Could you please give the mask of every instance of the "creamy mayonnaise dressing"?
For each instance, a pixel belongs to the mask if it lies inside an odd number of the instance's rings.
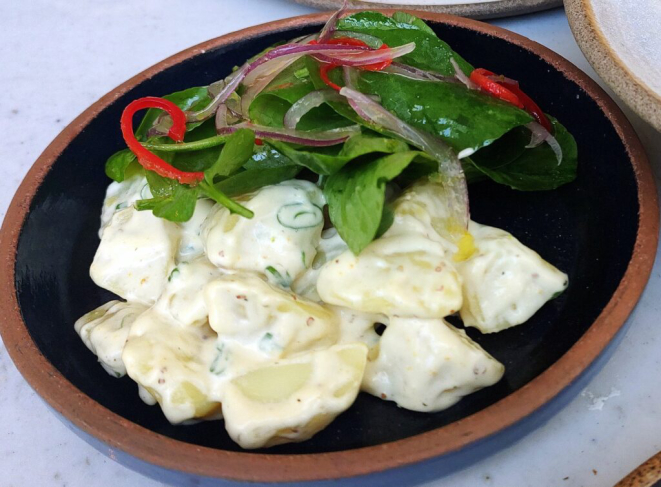
[[[207,325],[200,327],[183,327],[166,319],[155,310],[151,309],[142,314],[132,325],[122,356],[128,375],[139,384],[157,400],[168,420],[174,423],[196,418],[211,416],[220,412],[220,403],[210,397],[213,376],[209,374],[209,366],[216,354],[216,335]]]
[[[210,263],[207,258],[203,256],[190,262],[181,262],[174,267],[167,278],[167,282],[161,295],[155,305],[155,309],[165,316],[179,323],[183,326],[201,326],[208,322],[208,312],[203,291],[208,283],[221,276],[221,271]]]
[[[181,236],[180,228],[174,223],[156,217],[150,212],[137,210],[132,206],[117,212],[113,215],[108,225],[103,231],[100,243],[90,269],[91,278],[99,286],[113,292],[126,300],[151,305],[160,297],[166,285],[168,276],[174,267],[175,257]]]
[[[324,202],[321,190],[315,185],[306,181],[291,180],[277,185],[262,188],[242,204],[256,214],[252,219],[243,218],[236,214],[231,214],[225,207],[217,206],[209,216],[203,228],[206,254],[210,261],[221,269],[251,271],[263,274],[272,282],[285,288],[310,266],[314,259],[323,226],[323,216],[322,209]]]
[[[102,209],[101,218],[101,224],[99,233],[100,238],[104,229],[109,224],[112,217],[117,211],[130,207],[139,199],[148,199],[152,197],[146,178],[142,175],[138,174],[126,179],[121,182],[113,182],[108,186]]]
[[[461,278],[447,257],[442,245],[418,234],[389,237],[383,237],[372,242],[356,257],[349,249],[324,266],[321,271],[317,283],[317,292],[324,302],[370,313],[382,313],[395,316],[415,316],[427,318],[441,318],[458,311],[462,303]]]
[[[468,337],[464,331],[458,329],[441,319],[398,318],[393,316],[381,338],[377,357],[368,363],[362,386],[363,390],[383,399],[394,401],[401,407],[415,411],[430,412],[443,410],[453,405],[466,395],[498,382],[504,373],[504,367]]]
[[[333,227],[323,231],[323,193],[311,182],[291,180],[239,198],[256,215],[247,220],[205,199],[199,200],[192,220],[178,225],[132,207],[135,200],[150,197],[144,176],[139,175],[108,187],[102,213],[101,242],[90,271],[94,282],[127,300],[110,302],[80,318],[74,327],[108,372],[119,377],[126,373],[137,383],[140,396],[147,404],[159,404],[168,420],[174,423],[223,418],[228,434],[243,448],[257,448],[308,439],[352,405],[360,389],[414,411],[438,411],[449,407],[466,395],[495,383],[503,376],[504,367],[461,331],[442,319],[459,311],[465,324],[489,333],[522,323],[565,286],[567,277],[504,231],[471,222],[468,230],[458,227],[448,211],[441,184],[426,179],[412,186],[393,202],[394,223],[387,232],[355,257]]]
[[[87,347],[96,355],[100,363],[109,374],[121,377],[126,374],[126,368],[122,360],[122,354],[132,325],[136,318],[146,311],[147,307],[139,303],[128,303],[114,300],[107,303],[93,311],[86,314],[76,321],[74,327]]]
[[[459,313],[465,325],[475,327],[484,333],[498,332],[507,328],[524,323],[548,301],[566,289],[569,277],[544,260],[535,252],[524,245],[510,234],[499,229],[471,222],[468,229],[473,236],[477,252],[470,258],[456,265],[464,280],[464,304]]]
[[[222,277],[208,284],[204,291],[204,296],[209,312],[209,324],[221,337],[240,341],[245,345],[273,358],[278,358],[302,351],[320,348],[326,348],[337,342],[339,329],[337,316],[333,312],[318,304],[273,286],[259,277],[249,274],[236,274]]]
[[[358,393],[366,362],[367,346],[355,343],[346,345],[337,345],[324,350],[303,353],[291,358],[250,372],[230,382],[224,395],[223,410],[228,432],[234,441],[246,448],[266,447],[289,442],[306,440],[325,427],[340,413],[347,409],[354,401]]]

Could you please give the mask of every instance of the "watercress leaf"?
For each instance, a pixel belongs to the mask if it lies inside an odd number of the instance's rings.
[[[261,169],[295,165],[288,157],[287,157],[271,147],[267,143],[260,146],[255,146],[254,151],[250,159],[243,166],[245,170],[254,169]]]
[[[150,199],[144,199],[136,201],[135,206],[138,211],[152,210],[155,216],[175,222],[184,222],[189,220],[194,213],[199,191],[197,188],[194,188],[174,182],[172,189],[168,194],[163,193],[155,196]]]
[[[135,202],[135,208],[139,211],[153,210],[157,205],[163,202],[169,198],[169,196],[159,196],[161,197],[156,197],[148,199],[140,199]]]
[[[419,23],[407,17],[399,16],[399,22],[395,17],[391,18],[376,12],[360,12],[341,19],[338,23],[338,30],[349,31],[371,35],[379,38],[391,47],[399,46],[411,42],[415,42],[416,48],[413,52],[401,57],[398,61],[423,69],[433,71],[448,76],[454,75],[454,70],[449,59],[454,58],[464,72],[469,75],[473,67],[457,53],[446,43],[438,38],[428,26],[418,19]]]
[[[207,87],[193,87],[167,95],[162,97],[174,103],[183,110],[198,110],[206,106],[211,101],[207,91]],[[149,109],[145,114],[140,124],[135,132],[135,136],[140,140],[146,140],[147,133],[157,120],[164,112],[158,109]],[[192,123],[187,125],[187,130],[190,131],[202,124],[198,123]]]
[[[365,72],[359,77],[358,86],[361,92],[380,96],[381,103],[385,108],[405,122],[415,127],[429,132],[440,137],[458,152],[464,149],[477,150],[492,143],[515,127],[520,126],[532,121],[532,117],[526,112],[510,104],[475,90],[471,90],[460,84],[420,81],[384,73]]]
[[[276,141],[268,141],[268,144],[287,157],[296,164],[306,167],[319,175],[327,175],[334,174],[351,161],[368,154],[381,153],[385,154],[406,151],[410,150],[408,145],[401,141],[387,137],[356,134],[348,139],[338,152],[331,153],[338,150],[333,148],[321,148],[317,149],[307,148],[299,148],[287,143]]]
[[[212,185],[216,176],[228,176],[232,174],[242,167],[252,156],[255,143],[255,136],[253,131],[246,129],[239,129],[228,138],[219,156],[216,161],[210,168],[205,171],[205,179]]]
[[[151,191],[152,196],[156,198],[161,197],[168,197],[173,195],[176,187],[181,185],[176,181],[159,175],[151,171],[146,171],[145,175]]]
[[[577,171],[577,146],[574,138],[557,120],[550,118],[554,131],[555,137],[562,149],[563,155],[562,161],[559,165],[553,151],[546,143],[535,148],[526,150],[518,157],[506,164],[497,167],[481,165],[473,161],[476,168],[495,182],[509,186],[514,189],[525,191],[551,190],[575,180]]]
[[[154,206],[152,211],[155,216],[175,222],[184,222],[189,220],[192,216],[195,210],[198,194],[198,189],[179,184],[174,189],[173,194],[169,197],[158,203]]]
[[[117,182],[121,182],[128,178],[132,172],[138,168],[133,167],[131,170],[131,166],[139,166],[135,154],[128,149],[124,149],[117,152],[108,159],[105,165],[105,172],[107,176]]]
[[[217,160],[222,149],[223,142],[221,137],[221,142],[215,142],[215,146],[196,150],[170,152],[172,151],[154,151],[154,153],[168,162],[178,169],[190,172],[204,171],[213,165]],[[215,128],[214,119],[205,121],[196,131],[186,133],[184,140],[187,143],[216,139],[218,137]],[[150,138],[150,142],[166,145],[175,145],[174,141],[167,137]]]
[[[359,254],[376,236],[382,221],[387,225],[389,216],[383,216],[384,208],[386,183],[397,177],[413,162],[418,158],[429,159],[423,153],[416,151],[407,151],[384,156],[370,162],[348,166],[329,177],[324,188],[324,194],[328,203],[330,219],[342,238],[347,244],[354,254]]]
[[[293,165],[285,165],[278,167],[269,167],[248,169],[237,173],[215,184],[214,187],[221,191],[229,197],[235,197],[255,191],[265,186],[276,184],[293,178],[303,169],[299,166]]]

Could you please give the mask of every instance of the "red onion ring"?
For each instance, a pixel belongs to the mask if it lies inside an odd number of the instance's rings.
[[[312,91],[295,102],[285,114],[283,123],[285,128],[290,129],[295,129],[301,118],[311,110],[329,101],[340,102],[344,102],[347,100],[334,90],[330,89]]]

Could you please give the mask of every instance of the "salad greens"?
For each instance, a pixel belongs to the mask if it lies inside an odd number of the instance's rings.
[[[516,105],[483,86],[479,87],[467,80],[475,69],[436,34],[422,19],[398,11],[391,18],[377,12],[360,12],[337,20],[331,40],[307,38],[272,48],[253,58],[223,81],[207,87],[194,87],[164,96],[188,115],[183,141],[175,143],[168,135],[174,120],[160,109],[149,108],[135,132],[135,138],[149,151],[176,170],[200,174],[197,183],[185,184],[142,168],[142,161],[128,148],[115,153],[106,162],[105,173],[117,183],[144,171],[153,197],[136,202],[137,210],[152,210],[155,215],[176,222],[185,222],[193,215],[198,198],[207,197],[250,219],[252,212],[230,199],[298,176],[314,180],[323,188],[331,221],[352,251],[356,254],[390,226],[393,216],[385,201],[386,187],[393,181],[401,188],[417,179],[438,172],[443,162],[406,142],[407,138],[364,117],[359,106],[328,88],[346,86],[367,95],[406,125],[437,138],[457,153],[469,184],[488,179],[521,191],[551,190],[575,180],[577,168],[576,141],[559,121],[549,116],[546,125],[554,134],[540,127],[540,115],[523,104]],[[203,108],[214,108],[206,119],[197,116]],[[402,47],[404,54],[393,60],[392,48]],[[291,125],[285,116],[301,109]],[[487,83],[496,84],[499,78],[492,76]]]

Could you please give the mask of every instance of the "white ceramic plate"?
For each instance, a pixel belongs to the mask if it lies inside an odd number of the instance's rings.
[[[349,0],[349,7],[354,8],[382,8],[386,7],[412,9],[445,13],[474,18],[495,18],[534,12],[560,6],[563,4],[562,0]],[[299,3],[330,10],[339,8],[344,0],[294,0]]]
[[[661,0],[565,0],[566,11],[572,31],[581,49],[594,69],[622,100],[644,119],[661,132],[661,40],[659,27],[661,23]]]

